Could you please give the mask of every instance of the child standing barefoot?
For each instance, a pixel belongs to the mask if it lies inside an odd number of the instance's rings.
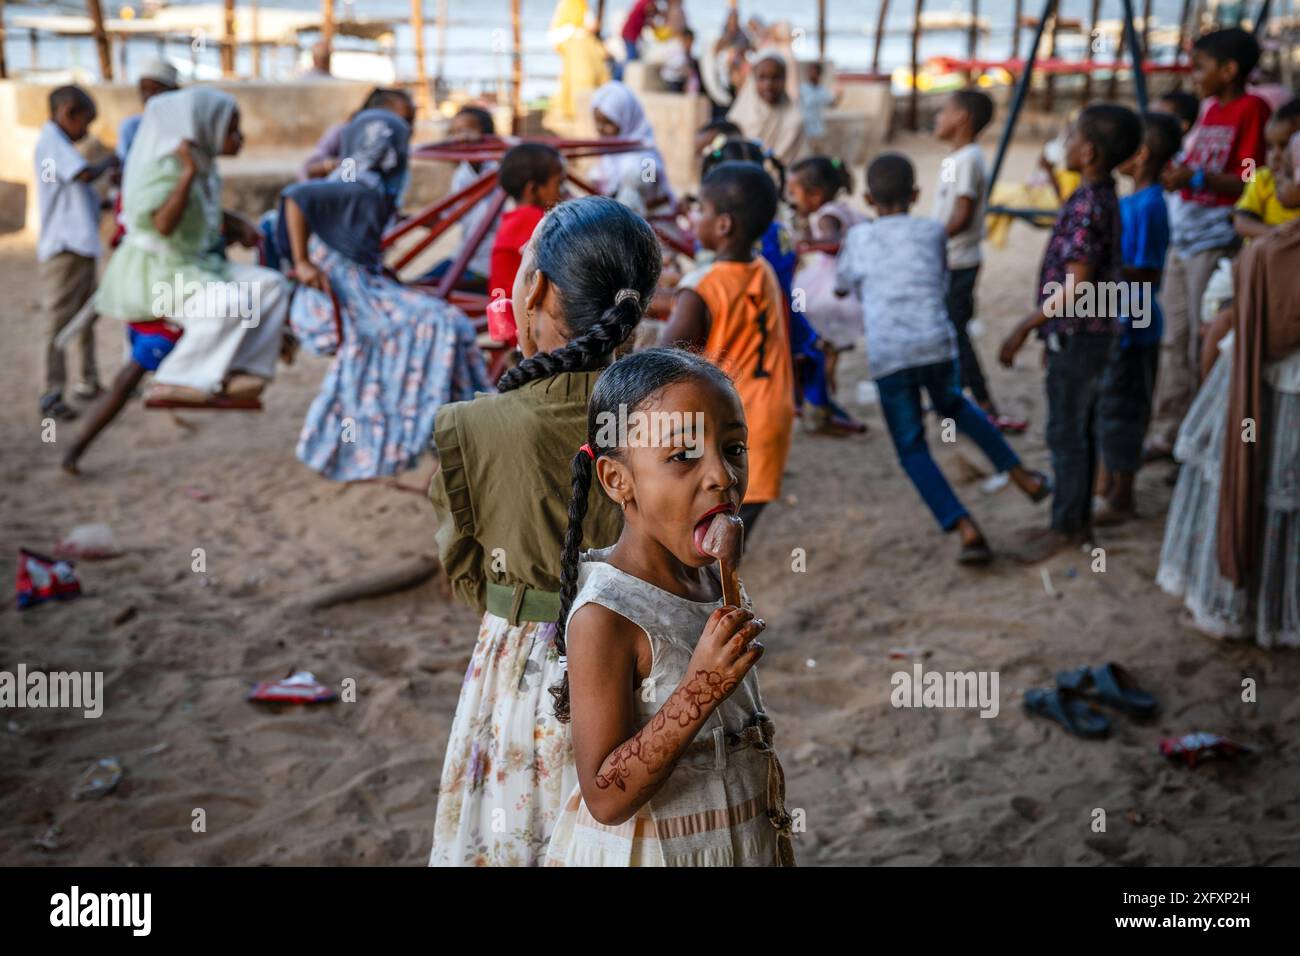
[[[655,348],[627,356],[606,370],[591,397],[585,444],[573,455],[569,528],[565,537],[557,646],[567,655],[568,671],[555,691],[557,716],[571,720],[578,782],[566,800],[548,852],[548,866],[755,866],[794,865],[782,772],[753,668],[763,651],[756,639],[766,626],[747,609],[723,605],[714,559],[703,552],[704,536],[717,513],[736,514],[748,484],[747,429],[741,400],[722,370],[689,352]],[[595,482],[623,509],[623,528],[614,547],[580,556],[589,491]],[[639,416],[650,416],[649,435],[673,435],[670,441],[640,440]],[[626,419],[632,426],[620,437],[608,424]]]
[[[541,862],[562,800],[575,783],[568,730],[555,719],[546,689],[559,680],[561,663],[553,640],[560,603],[560,550],[570,504],[568,456],[585,438],[588,400],[597,377],[635,327],[657,284],[661,248],[646,222],[612,199],[591,197],[558,205],[542,222],[525,249],[512,291],[523,361],[499,382],[501,393],[442,407],[436,420],[435,441],[442,463],[429,492],[439,519],[438,550],[456,594],[484,614],[454,718],[440,788],[430,865],[534,865]],[[621,523],[618,511],[600,494],[591,497],[588,528],[595,543],[613,543]]]

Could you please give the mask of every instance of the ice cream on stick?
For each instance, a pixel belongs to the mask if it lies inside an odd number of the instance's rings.
[[[722,512],[714,516],[702,542],[702,549],[705,553],[718,559],[724,605],[741,607],[740,584],[738,574],[738,565],[743,548],[744,526],[738,515]]]

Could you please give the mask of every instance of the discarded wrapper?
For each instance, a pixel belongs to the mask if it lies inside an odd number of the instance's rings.
[[[744,525],[739,516],[729,513],[718,513],[712,520],[702,542],[702,551],[718,559],[723,595],[723,604],[740,608],[741,602],[738,566],[743,547]]]
[[[331,702],[337,698],[337,693],[330,687],[317,681],[312,673],[304,671],[297,671],[280,680],[258,682],[246,698],[252,701],[272,702],[311,703]]]
[[[18,608],[23,609],[52,600],[69,599],[81,595],[81,586],[75,572],[73,562],[49,557],[24,549],[20,549],[16,577],[16,599]]]
[[[74,799],[98,798],[112,792],[121,780],[124,772],[121,764],[115,757],[101,758],[86,770],[72,794]]]
[[[1254,749],[1216,734],[1205,732],[1193,732],[1177,738],[1163,738],[1159,744],[1161,753],[1172,759],[1183,759],[1192,768],[1196,767],[1200,760],[1217,757],[1231,758],[1254,753]]]

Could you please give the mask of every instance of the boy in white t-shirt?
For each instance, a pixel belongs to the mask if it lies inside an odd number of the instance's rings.
[[[64,354],[54,345],[56,336],[94,294],[96,283],[96,262],[101,250],[99,231],[100,200],[90,183],[120,162],[114,154],[91,165],[73,145],[84,138],[97,113],[92,98],[78,86],[61,86],[49,96],[50,120],[43,125],[35,148],[36,186],[40,228],[37,251],[49,339],[47,350],[45,392],[40,402],[42,413],[64,420],[74,418],[77,413],[62,400],[66,376]],[[93,341],[93,323],[86,323],[80,334],[83,380],[78,391],[90,398],[99,391]]]
[[[1004,430],[1014,430],[1011,420],[999,420],[979,362],[969,337],[967,327],[974,314],[974,293],[982,257],[980,245],[983,235],[985,204],[988,181],[983,154],[975,139],[992,119],[994,108],[991,98],[976,90],[960,90],[948,96],[936,117],[935,136],[953,149],[942,161],[932,214],[945,228],[950,281],[946,302],[948,316],[956,331],[963,389],[968,390],[975,401]]]

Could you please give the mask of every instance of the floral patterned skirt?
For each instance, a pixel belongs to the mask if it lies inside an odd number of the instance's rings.
[[[430,866],[541,866],[564,799],[577,785],[568,726],[555,720],[549,688],[560,680],[563,673],[554,643],[555,624],[528,622],[515,626],[488,612],[482,619],[479,634],[463,684],[447,747],[436,814]]]
[[[309,410],[296,447],[299,459],[327,478],[341,482],[389,476],[415,466],[431,441],[437,409],[443,404],[470,399],[492,388],[471,321],[458,309],[427,294],[361,268],[313,239],[312,258],[326,273],[339,305],[344,328],[344,341],[337,340],[332,302],[327,295],[309,287],[298,287],[290,308],[290,322],[306,349],[317,354],[334,354],[334,359]]]

